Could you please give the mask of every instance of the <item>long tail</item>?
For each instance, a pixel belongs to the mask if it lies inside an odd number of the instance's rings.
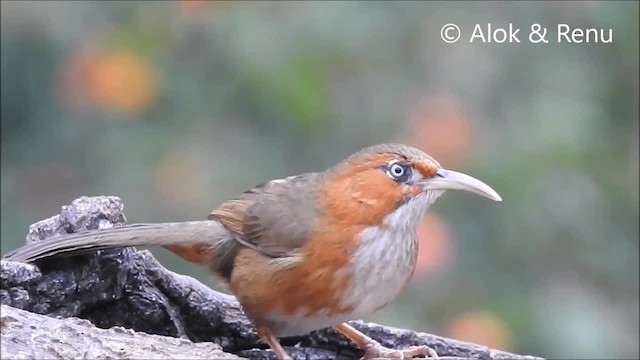
[[[71,255],[94,250],[134,246],[162,246],[166,247],[187,260],[198,263],[205,263],[213,257],[224,256],[227,250],[222,254],[214,254],[216,248],[227,248],[235,243],[229,232],[223,225],[216,221],[199,221],[150,224],[134,224],[110,229],[91,231],[66,235],[59,235],[40,241],[31,243],[6,254],[3,258],[7,260],[25,262],[32,262],[36,260],[63,254]]]

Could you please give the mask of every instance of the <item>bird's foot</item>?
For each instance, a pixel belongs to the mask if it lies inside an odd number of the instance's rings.
[[[364,347],[365,353],[361,360],[380,359],[411,359],[420,355],[427,357],[436,359],[439,358],[436,352],[432,349],[425,345],[419,346],[413,346],[407,349],[399,350],[386,348],[374,340]]]

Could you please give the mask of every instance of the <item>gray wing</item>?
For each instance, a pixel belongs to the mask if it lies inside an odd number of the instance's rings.
[[[212,212],[208,218],[218,220],[236,235],[236,239],[242,244],[271,257],[284,257],[291,256],[309,240],[314,223],[318,215],[317,204],[317,193],[308,189],[316,189],[321,173],[308,173],[284,179],[274,180],[249,190],[237,198],[226,202]]]

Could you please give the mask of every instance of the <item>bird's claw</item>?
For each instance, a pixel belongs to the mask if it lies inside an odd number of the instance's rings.
[[[419,355],[435,359],[439,358],[436,352],[429,347],[424,345],[418,346],[412,346],[407,349],[399,350],[391,349],[384,347],[378,343],[375,343],[365,349],[365,353],[361,360],[382,359],[411,359]]]

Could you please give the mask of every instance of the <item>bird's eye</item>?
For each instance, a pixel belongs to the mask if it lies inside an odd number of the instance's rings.
[[[402,163],[394,162],[389,165],[386,172],[389,177],[395,181],[404,183],[410,179],[412,174],[412,170],[410,166]]]

